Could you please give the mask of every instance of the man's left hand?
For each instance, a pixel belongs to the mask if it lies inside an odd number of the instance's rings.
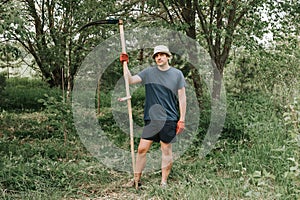
[[[180,134],[184,131],[185,127],[185,122],[183,121],[178,121],[177,123],[176,134]]]

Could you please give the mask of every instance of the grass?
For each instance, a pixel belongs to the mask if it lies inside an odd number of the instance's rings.
[[[228,117],[231,121],[226,122],[224,136],[218,142],[215,149],[204,158],[197,157],[197,152],[201,146],[194,146],[175,162],[170,177],[168,189],[159,188],[160,176],[160,171],[147,173],[143,177],[144,185],[142,190],[126,189],[120,186],[133,176],[123,172],[113,171],[97,160],[87,151],[74,130],[70,129],[68,133],[67,141],[64,141],[64,129],[58,127],[59,122],[63,117],[47,111],[15,113],[9,112],[2,112],[0,116],[0,199],[11,199],[292,199],[300,199],[299,165],[300,159],[298,142],[291,134],[292,129],[282,119],[282,113],[278,112],[275,105],[264,97],[251,95],[251,102],[248,97],[243,100],[229,99]],[[118,128],[113,125],[106,127],[113,133],[118,134]],[[111,124],[109,116],[104,114],[101,122]],[[116,134],[112,139],[124,142]],[[242,137],[235,137],[234,133],[242,134]]]

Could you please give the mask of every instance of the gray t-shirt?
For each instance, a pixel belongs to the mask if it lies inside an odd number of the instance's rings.
[[[156,67],[148,67],[137,74],[142,80],[142,84],[145,85],[145,89],[146,97],[144,109],[144,120],[170,120],[177,121],[179,117],[178,108],[178,103],[177,94],[179,89],[185,87],[185,80],[183,75],[181,71],[173,67],[165,71],[161,71]]]

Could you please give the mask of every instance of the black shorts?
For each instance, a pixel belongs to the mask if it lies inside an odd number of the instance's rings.
[[[145,126],[143,130],[142,137],[142,138],[147,140],[151,140],[155,142],[159,142],[161,141],[165,143],[172,143],[176,142],[176,131],[177,121],[169,121],[171,120],[163,121],[159,121],[155,120],[149,121],[151,120],[145,120]]]

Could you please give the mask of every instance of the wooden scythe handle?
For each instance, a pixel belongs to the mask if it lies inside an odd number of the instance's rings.
[[[132,165],[133,173],[135,173],[135,161],[134,144],[134,140],[133,125],[132,108],[131,104],[131,100],[132,99],[128,98],[127,101],[128,110],[130,131],[130,143],[131,149]],[[130,95],[128,75],[127,70],[125,70],[127,67],[127,62],[123,62],[123,74],[125,82],[126,96],[128,97],[132,95]],[[121,39],[122,53],[126,53],[126,47],[124,33],[123,24],[123,20],[119,20],[120,38]],[[136,181],[134,177],[135,183],[136,190],[138,188],[138,184],[137,179]]]

